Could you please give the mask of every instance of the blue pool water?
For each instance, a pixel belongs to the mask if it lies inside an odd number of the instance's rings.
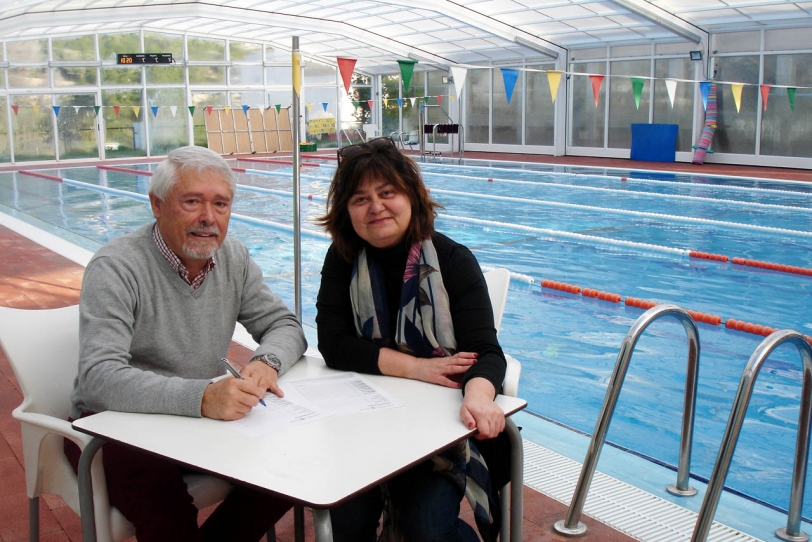
[[[471,248],[484,267],[505,267],[515,273],[500,334],[503,348],[523,363],[520,395],[527,399],[529,412],[582,432],[591,433],[624,335],[642,310],[539,287],[545,278],[717,315],[812,334],[812,277],[689,258],[686,251],[693,250],[812,268],[812,187],[798,183],[643,172],[468,161],[462,166],[433,163],[421,164],[433,197],[445,206],[436,224],[439,230]],[[607,438],[610,443],[667,465],[677,465],[687,348],[682,325],[666,318],[652,325],[637,345]],[[800,394],[800,360],[793,346],[779,347],[761,372],[727,481],[728,487],[778,508],[787,508]],[[80,237],[90,250],[151,220],[147,205],[135,200],[12,173],[0,173],[0,205],[26,213]],[[704,479],[710,474],[742,370],[762,337],[700,323],[701,357],[692,474]],[[293,307],[293,251],[290,232],[232,221],[230,232],[248,246],[275,290]],[[315,300],[321,263],[330,242],[315,235],[304,235],[302,245],[303,321],[314,344]],[[289,196],[240,190],[233,212],[288,226],[292,225],[292,200]],[[316,231],[309,221],[322,214],[333,164],[325,161],[320,168],[304,168],[301,179],[303,230]],[[48,170],[54,176],[146,194],[148,177],[91,168]],[[266,173],[238,174],[240,184],[291,192],[291,169],[282,167]],[[812,518],[812,500],[808,497],[803,516]],[[246,162],[243,167],[273,169]]]

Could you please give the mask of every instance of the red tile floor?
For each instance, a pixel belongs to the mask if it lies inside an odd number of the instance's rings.
[[[67,306],[77,303],[81,286],[83,268],[5,228],[0,227],[0,305],[34,310]],[[22,402],[22,395],[4,353],[0,349],[0,542],[28,541],[28,505],[25,490],[23,459],[19,424],[11,417],[11,411]],[[755,168],[742,166],[645,163],[624,160],[475,153],[468,152],[465,157],[518,160],[553,163],[661,169],[694,173],[750,176],[811,181],[811,171],[774,168]],[[524,491],[524,540],[540,542],[569,540],[551,532],[552,524],[565,516],[566,506],[526,487]],[[41,541],[81,541],[80,519],[60,498],[46,495],[40,501]],[[585,516],[583,520],[590,528],[583,541],[624,542],[633,540]],[[293,513],[288,513],[277,526],[277,539],[284,542],[293,541]],[[245,360],[249,353],[236,345],[231,354],[235,360]],[[309,516],[306,512],[308,541],[314,538]],[[464,505],[463,517],[472,523],[472,513]],[[203,510],[200,517],[205,517],[211,510]]]

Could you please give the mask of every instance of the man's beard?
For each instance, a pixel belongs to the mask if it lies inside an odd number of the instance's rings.
[[[207,260],[213,257],[219,247],[219,242],[220,230],[215,226],[210,227],[194,226],[186,230],[187,235],[182,248],[184,255],[189,258],[199,260]],[[217,237],[205,238],[198,238],[191,235],[193,233],[206,233],[215,235]]]

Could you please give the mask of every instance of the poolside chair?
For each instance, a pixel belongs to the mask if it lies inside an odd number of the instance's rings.
[[[523,446],[521,436],[515,424],[508,418],[506,422],[506,430],[511,441],[511,482],[500,489],[500,501],[502,516],[502,526],[500,536],[500,541],[505,542],[509,540],[521,540],[521,532],[523,516]],[[510,280],[510,272],[503,268],[497,268],[484,273],[494,314],[494,325],[498,335],[506,303]],[[502,393],[509,396],[517,397],[521,368],[520,362],[506,353],[507,366]]]
[[[23,393],[23,403],[11,413],[21,424],[22,440],[26,480],[26,491],[29,498],[29,519],[30,541],[39,540],[39,495],[45,493],[59,495],[76,513],[80,514],[77,478],[63,452],[63,437],[69,438],[82,449],[92,440],[92,436],[74,431],[67,419],[70,407],[70,395],[78,368],[79,342],[79,305],[49,310],[23,310],[0,307],[0,346],[4,350]],[[97,538],[101,542],[122,541],[135,535],[135,529],[116,508],[110,506],[100,454],[97,454],[92,465],[92,477]],[[222,479],[204,475],[190,475],[185,478],[196,507],[203,508],[223,500],[230,490],[230,485]]]

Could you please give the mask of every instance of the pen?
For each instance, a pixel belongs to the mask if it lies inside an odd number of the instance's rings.
[[[232,366],[230,362],[225,358],[221,358],[221,362],[225,364],[228,371],[230,373],[237,379],[244,380],[243,376],[238,372],[236,368]],[[267,406],[264,400],[260,398],[259,401],[263,406]]]

